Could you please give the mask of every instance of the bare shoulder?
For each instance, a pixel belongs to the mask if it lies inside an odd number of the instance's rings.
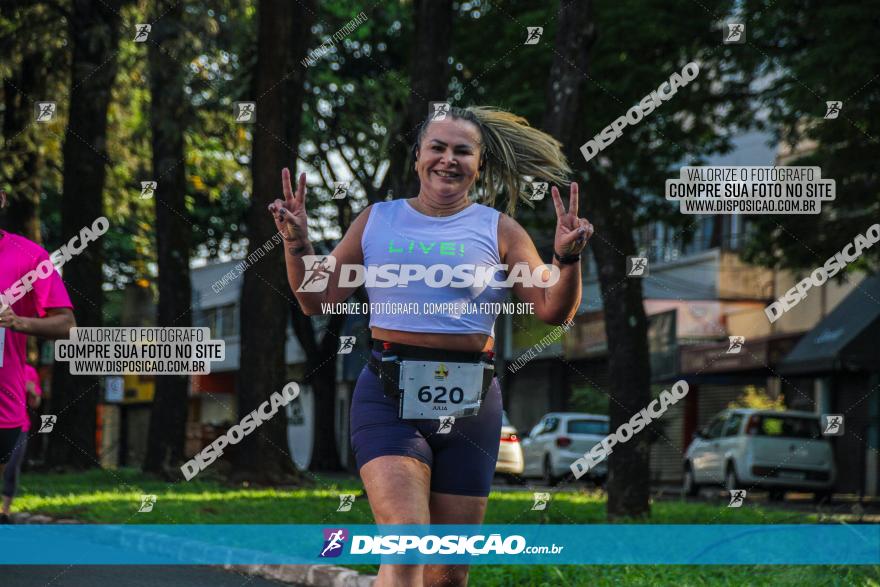
[[[507,251],[512,247],[529,239],[528,234],[519,222],[509,215],[501,212],[498,225],[498,237],[499,253],[503,259],[506,255]]]
[[[360,212],[352,222],[346,234],[350,234],[359,238],[364,232],[370,214],[375,204],[370,204]]]

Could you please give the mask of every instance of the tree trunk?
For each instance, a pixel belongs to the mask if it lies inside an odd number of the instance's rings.
[[[184,92],[185,65],[189,60],[185,53],[186,40],[182,22],[184,5],[180,0],[157,0],[154,9],[153,27],[147,39],[151,89],[152,177],[142,179],[158,182],[154,193],[158,260],[158,285],[159,293],[157,325],[161,327],[188,327],[192,325],[190,276],[189,269],[192,225],[189,221],[185,203],[186,183],[184,156],[184,131],[186,127],[186,106],[188,102]],[[148,441],[143,470],[159,474],[171,475],[183,459],[188,401],[188,376],[168,375],[155,377],[155,395],[151,410]]]
[[[121,26],[119,13],[120,3],[114,0],[95,2],[88,0],[73,0],[69,23],[69,37],[72,47],[72,74],[70,84],[68,125],[63,146],[62,240],[67,241],[104,214],[102,197],[108,160],[106,152],[107,112],[117,68],[116,56]],[[99,378],[92,376],[71,376],[68,363],[56,362],[53,373],[51,413],[58,415],[57,423],[49,438],[47,461],[49,465],[81,469],[98,466],[95,441],[97,404],[101,389]],[[79,327],[93,327],[102,325],[103,305],[102,244],[99,240],[71,259],[64,267],[64,279],[75,308],[77,323]]]
[[[305,57],[313,16],[317,10],[314,0],[306,0],[292,4],[278,0],[261,0],[258,9],[258,52],[253,100],[256,104],[256,123],[250,127],[254,134],[253,157],[253,176],[254,190],[247,218],[248,254],[263,247],[275,233],[274,223],[267,212],[267,205],[281,196],[280,170],[287,165],[296,179],[296,164],[301,125],[302,94],[305,70],[299,63]],[[285,351],[288,304],[294,300],[287,281],[282,247],[275,246],[245,272],[241,300],[241,352],[238,387],[240,418],[252,411],[288,382]],[[296,473],[287,445],[285,416],[280,414],[266,422],[242,442],[236,458],[238,474],[243,477],[271,483],[290,480]],[[279,72],[292,72],[279,83]]]
[[[25,48],[21,64],[4,83],[4,110],[3,121],[4,151],[13,161],[12,175],[9,179],[10,195],[10,207],[0,213],[4,217],[3,224],[9,232],[19,234],[37,243],[41,243],[39,207],[43,161],[40,150],[32,147],[31,138],[34,129],[28,129],[33,119],[33,98],[43,99],[46,87],[46,57],[43,49]]]
[[[596,227],[596,233],[589,243],[598,267],[598,276],[603,299],[609,359],[610,429],[615,430],[646,405],[650,398],[650,368],[647,341],[647,327],[640,279],[626,277],[626,255],[635,255],[635,245],[632,233],[634,202],[629,202],[598,174],[591,172],[589,184],[581,191],[585,201],[579,208]],[[587,109],[582,99],[591,46],[597,37],[590,2],[571,2],[561,7],[555,47],[555,55],[547,88],[547,107],[542,128],[563,143],[565,153],[573,168],[585,168],[575,132]],[[626,516],[640,517],[649,514],[649,446],[646,435],[637,435],[628,442],[617,445],[609,458],[608,501],[607,512],[610,520]]]
[[[414,169],[414,159],[411,147],[416,138],[415,133],[418,126],[428,115],[429,102],[447,101],[450,68],[448,62],[451,44],[453,17],[453,0],[414,0],[414,16],[415,26],[410,63],[410,99],[400,127],[395,131],[395,139],[392,143],[391,161],[389,169],[393,199],[414,197],[418,194],[420,183]]]
[[[323,329],[325,335],[318,340],[311,318],[304,315],[295,301],[291,306],[294,333],[302,346],[306,355],[306,382],[312,387],[314,406],[314,436],[313,451],[310,466],[310,470],[333,471],[342,469],[336,438],[335,407],[336,403],[336,359],[339,343],[339,338],[346,316],[339,314],[329,315],[327,324]]]
[[[626,257],[636,255],[632,211],[636,206],[636,197],[616,191],[608,180],[597,173],[591,173],[588,213],[597,230],[590,243],[597,266],[602,297],[608,350],[610,430],[614,431],[650,402],[650,366],[647,336],[647,320],[644,309],[641,278],[627,277]],[[616,445],[608,459],[607,514],[610,521],[624,517],[646,517],[650,515],[650,449],[649,436],[643,432],[632,437],[628,442]]]

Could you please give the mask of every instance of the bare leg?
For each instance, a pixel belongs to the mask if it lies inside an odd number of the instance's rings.
[[[430,497],[430,506],[431,524],[481,524],[485,514],[488,498],[431,492]],[[424,571],[424,587],[462,587],[467,585],[469,569],[468,565],[426,565]]]
[[[370,505],[377,524],[428,524],[430,520],[429,500],[431,471],[427,465],[412,457],[390,455],[375,458],[360,468],[360,475],[366,488]],[[381,565],[375,587],[422,587],[423,565]]]

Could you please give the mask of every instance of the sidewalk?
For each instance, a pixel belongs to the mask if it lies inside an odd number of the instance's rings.
[[[126,566],[92,566],[88,565],[3,567],[4,585],[45,586],[64,573],[71,573],[71,569],[87,569],[85,576],[69,584],[74,586],[117,585],[151,587],[155,585],[173,587],[180,585],[185,587],[207,585],[214,587],[240,585],[240,582],[224,582],[217,579],[215,575],[230,576],[218,572],[222,570],[248,577],[247,585],[259,587],[282,584],[304,587],[371,587],[376,579],[374,575],[362,575],[351,569],[329,565],[225,565],[172,566],[160,565],[144,567],[138,565]],[[152,533],[133,529],[124,535],[140,548],[160,556],[169,556],[168,547]],[[11,515],[14,524],[80,524],[75,519],[54,519],[50,517],[19,512]],[[184,559],[197,560],[206,546],[188,540],[183,546],[179,541],[172,541],[176,556]],[[17,575],[23,583],[7,583],[6,569],[19,569]],[[126,569],[136,569],[148,571],[126,574]],[[126,583],[118,582],[119,575],[127,575]],[[181,569],[182,578],[178,579],[174,569]],[[114,575],[117,580],[108,581],[102,580]]]

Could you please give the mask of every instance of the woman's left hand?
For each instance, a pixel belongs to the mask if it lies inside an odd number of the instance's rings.
[[[593,225],[586,218],[578,218],[578,184],[572,181],[570,189],[569,211],[565,211],[558,189],[553,185],[551,192],[557,216],[557,224],[554,242],[554,250],[558,256],[577,255],[583,250],[594,231]]]

